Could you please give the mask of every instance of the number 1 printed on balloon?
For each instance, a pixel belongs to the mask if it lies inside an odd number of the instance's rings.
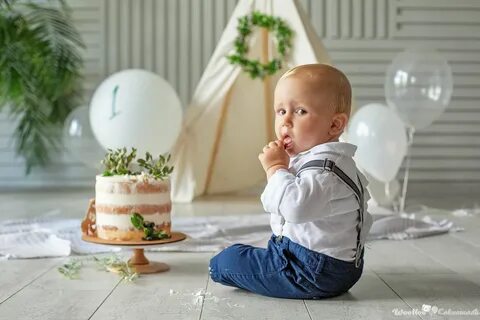
[[[112,119],[120,113],[115,110],[116,108],[116,101],[117,93],[119,88],[118,84],[113,90],[112,108],[112,113],[110,119],[110,120]]]

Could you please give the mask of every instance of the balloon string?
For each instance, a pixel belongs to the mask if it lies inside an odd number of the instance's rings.
[[[391,182],[387,182],[386,184],[385,182],[385,193],[387,200],[389,200],[391,196],[390,183]]]
[[[391,194],[390,185],[391,182],[387,182],[384,184],[384,188],[386,199],[384,199],[388,202],[389,202],[391,198]],[[387,229],[387,233],[390,234],[391,234],[390,229],[390,224]]]
[[[407,128],[408,141],[407,150],[406,161],[406,165],[403,183],[402,188],[402,193],[399,211],[400,213],[404,213],[406,198],[407,188],[408,184],[409,174],[411,158],[412,148],[413,142],[413,138],[415,130],[412,126]]]

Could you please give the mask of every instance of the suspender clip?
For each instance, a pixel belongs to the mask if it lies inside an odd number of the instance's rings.
[[[360,267],[362,259],[362,255],[363,247],[362,243],[359,243],[357,246],[356,250],[355,259],[355,267],[358,268]]]
[[[325,159],[324,161],[323,168],[324,170],[333,171],[335,166],[335,162],[328,159]]]

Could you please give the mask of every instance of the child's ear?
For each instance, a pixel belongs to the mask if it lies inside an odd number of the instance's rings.
[[[333,136],[341,135],[345,128],[348,122],[348,117],[346,113],[338,113],[333,116],[333,117],[330,130],[329,129],[329,133],[332,137]]]

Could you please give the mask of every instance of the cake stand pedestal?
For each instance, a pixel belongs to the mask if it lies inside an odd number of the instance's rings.
[[[133,255],[128,261],[130,265],[134,267],[137,273],[142,274],[157,273],[170,270],[167,264],[160,262],[149,261],[145,255],[144,251],[144,247],[149,246],[156,246],[181,241],[186,239],[186,235],[180,232],[172,232],[170,238],[161,240],[156,240],[148,241],[144,240],[140,241],[118,241],[101,239],[97,237],[83,234],[81,239],[87,242],[105,245],[119,246],[123,248],[133,249]],[[115,272],[115,269],[110,271]]]

